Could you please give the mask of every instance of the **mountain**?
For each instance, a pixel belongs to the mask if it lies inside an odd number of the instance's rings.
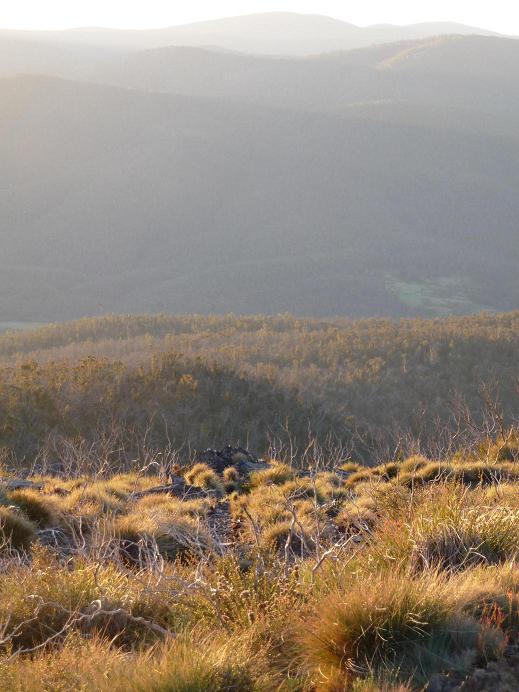
[[[85,28],[63,31],[30,32],[0,32],[0,38],[17,38],[21,40],[30,41],[132,50],[156,48],[170,45],[198,47],[210,46],[247,53],[279,55],[304,55],[341,50],[348,50],[383,43],[418,39],[433,35],[460,34],[496,35],[483,29],[450,23],[425,23],[406,26],[380,25],[361,27],[324,16],[277,12],[240,16],[153,30],[123,30],[99,28]]]
[[[503,39],[459,38],[450,41],[388,46],[318,58],[282,61],[210,53],[219,69],[193,80],[190,94],[155,93],[107,86],[40,77],[0,80],[0,234],[0,321],[43,321],[116,311],[220,312],[367,315],[442,314],[514,308],[519,297],[515,268],[519,257],[518,217],[519,151],[516,42]],[[183,83],[188,84],[194,60],[206,60],[205,52],[173,52],[187,62]],[[486,73],[470,77],[469,57],[475,51]],[[292,85],[290,95],[283,95],[282,83]],[[280,83],[266,98],[275,77]],[[222,90],[207,86],[213,80]]]

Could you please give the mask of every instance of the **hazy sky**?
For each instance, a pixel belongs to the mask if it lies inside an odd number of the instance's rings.
[[[435,20],[451,20],[508,33],[519,34],[519,3],[515,0],[390,0],[273,0],[166,0],[0,0],[0,26],[4,28],[28,28],[35,29],[66,28],[78,26],[105,26],[129,28],[158,27],[226,16],[278,10],[325,14],[361,25],[383,22],[402,24]]]

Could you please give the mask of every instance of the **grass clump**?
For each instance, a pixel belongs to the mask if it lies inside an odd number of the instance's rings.
[[[239,491],[240,487],[240,475],[238,471],[235,467],[231,466],[224,469],[223,476],[225,491],[227,494],[231,494],[233,492]]]
[[[101,514],[115,514],[124,511],[124,502],[121,498],[110,492],[100,483],[93,483],[83,487],[77,488],[70,493],[64,503],[64,508],[71,514],[87,517],[95,517]]]
[[[381,573],[371,576],[368,584],[361,578],[337,587],[315,604],[313,616],[305,623],[301,640],[304,653],[312,668],[334,678],[341,677],[344,684],[357,675],[382,674],[392,670],[403,683],[411,678],[417,682],[425,682],[435,673],[467,666],[475,657],[480,627],[476,620],[461,613],[448,581],[434,572],[428,572],[415,579],[400,574]]]
[[[441,569],[460,569],[483,563],[490,564],[497,564],[517,559],[519,555],[519,511],[504,507],[483,508],[479,507],[468,507],[463,512],[441,523],[434,523],[426,516],[422,518],[415,530],[413,557],[415,565],[419,568],[426,566],[435,566]]]
[[[217,473],[207,465],[203,463],[197,463],[190,469],[184,475],[186,482],[190,485],[199,487],[211,493],[216,497],[221,498],[225,493],[225,488]]]
[[[43,690],[93,690],[104,692],[204,692],[210,690],[216,692],[252,692],[277,688],[277,680],[268,673],[262,654],[251,650],[248,641],[242,642],[235,639],[198,636],[194,638],[182,636],[153,650],[147,651],[124,652],[110,644],[108,640],[101,637],[85,638],[74,634],[68,637],[61,649],[25,660],[18,660],[3,667],[0,689],[12,692],[39,692]]]
[[[12,510],[11,508],[0,506],[0,539],[2,548],[8,548],[16,550],[28,550],[35,538],[35,525],[21,513]]]
[[[263,485],[282,485],[288,481],[293,480],[296,475],[295,470],[286,464],[278,463],[277,462],[272,464],[270,468],[255,472],[251,474],[249,482],[251,488],[256,488]]]
[[[120,542],[122,556],[130,561],[143,564],[156,549],[165,558],[169,560],[184,559],[195,556],[199,557],[212,551],[212,540],[205,526],[198,521],[187,516],[173,516],[159,511],[137,512],[119,517],[114,524],[115,535]]]
[[[54,527],[58,525],[60,521],[60,504],[55,498],[30,489],[21,489],[10,492],[8,496],[9,501],[21,509],[27,518],[41,528]]]

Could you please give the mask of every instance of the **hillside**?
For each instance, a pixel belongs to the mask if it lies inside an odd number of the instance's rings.
[[[313,437],[326,449],[340,445],[343,453],[365,462],[379,461],[390,455],[423,452],[437,457],[499,428],[499,415],[507,426],[519,418],[518,380],[519,313],[431,320],[360,320],[299,320],[289,317],[113,316],[45,327],[38,330],[0,336],[0,409],[3,413],[0,440],[6,454],[24,465],[44,455],[48,463],[59,460],[61,445],[78,444],[94,449],[118,439],[126,457],[141,456],[143,437],[152,449],[174,448],[197,449],[232,442],[266,453],[271,445],[278,449],[293,446],[301,451]],[[454,447],[450,436],[457,430]]]
[[[285,61],[218,55],[211,65],[211,53],[170,49],[157,58],[172,65],[173,82],[162,88],[147,76],[165,74],[154,67],[155,55],[146,56],[141,70],[129,70],[140,83],[132,90],[39,77],[1,80],[1,175],[2,231],[0,321],[44,321],[117,311],[226,313],[291,313],[320,316],[435,315],[515,308],[519,291],[514,269],[519,251],[516,229],[518,213],[517,77],[511,59],[519,43],[502,39],[467,39],[449,40],[402,59],[402,45],[302,61]],[[489,75],[467,80],[474,40],[485,53],[494,91],[486,89]],[[197,73],[185,95],[142,92],[143,86],[178,91]],[[442,73],[455,54],[460,57],[460,78]],[[502,80],[496,76],[508,65]]]

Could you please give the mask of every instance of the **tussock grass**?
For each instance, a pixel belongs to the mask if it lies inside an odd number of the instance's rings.
[[[35,537],[35,525],[22,514],[7,507],[0,506],[0,548],[11,548],[17,550],[28,550]]]
[[[124,509],[124,502],[121,498],[107,490],[103,483],[93,483],[84,487],[80,487],[72,491],[64,501],[64,507],[69,513],[86,517],[94,517],[100,514],[113,514],[122,512]]]
[[[225,488],[217,473],[204,463],[197,463],[184,474],[185,479],[188,484],[202,488],[213,493],[215,497],[221,498],[225,493]]]
[[[136,624],[122,613],[94,616],[97,609],[111,611],[121,608],[130,614],[148,617],[153,621],[167,622],[167,610],[162,606],[159,594],[144,588],[142,584],[126,575],[113,564],[103,566],[82,560],[63,566],[48,550],[40,548],[34,552],[32,564],[15,564],[3,574],[0,583],[0,621],[9,623],[9,628],[16,631],[16,636],[10,644],[16,650],[41,645],[49,636],[59,634],[63,630],[63,636],[55,636],[54,647],[62,642],[67,632],[76,630],[85,633],[102,632],[111,637],[117,636],[120,645],[130,645],[156,640],[156,635],[144,626]],[[80,619],[74,624],[81,614],[93,616]],[[73,624],[67,630],[67,623]]]
[[[462,613],[458,607],[458,598],[448,581],[436,572],[426,572],[415,578],[403,578],[402,573],[373,575],[369,581],[369,588],[361,578],[337,586],[316,603],[314,615],[305,623],[301,638],[304,654],[310,665],[327,676],[337,677],[340,670],[345,681],[358,674],[383,673],[392,669],[403,682],[411,678],[418,682],[425,681],[433,674],[445,669],[450,670],[467,667],[475,659],[481,627],[475,619]]]
[[[117,518],[114,524],[114,531],[121,544],[122,553],[126,558],[139,562],[146,557],[147,552],[156,548],[162,556],[170,560],[195,556],[200,557],[204,554],[213,551],[213,542],[207,529],[199,520],[169,507],[164,511],[164,507],[155,509],[149,508],[145,511],[136,510],[131,513]]]
[[[413,527],[414,551],[414,561],[417,566],[436,566],[442,569],[457,569],[482,563],[497,564],[517,559],[519,555],[519,511],[504,507],[483,508],[479,507],[470,507],[456,518],[439,523],[434,523],[423,517],[417,526]]]
[[[73,636],[68,638],[61,649],[49,655],[40,655],[33,659],[12,664],[3,668],[0,689],[13,692],[39,692],[43,689],[50,690],[74,690],[85,689],[109,692],[195,692],[229,692],[233,690],[244,692],[268,691],[277,687],[276,677],[266,671],[267,667],[261,655],[251,650],[247,642],[226,638],[181,638],[156,650],[126,653],[110,645],[110,641],[97,637],[90,639]]]
[[[57,499],[34,490],[26,489],[21,489],[8,493],[8,501],[20,508],[28,519],[40,527],[50,527],[59,525],[60,521],[61,509],[59,501]]]
[[[251,474],[249,483],[251,488],[256,488],[263,485],[282,485],[296,477],[296,471],[286,464],[278,463],[274,463],[271,468],[258,471]]]

